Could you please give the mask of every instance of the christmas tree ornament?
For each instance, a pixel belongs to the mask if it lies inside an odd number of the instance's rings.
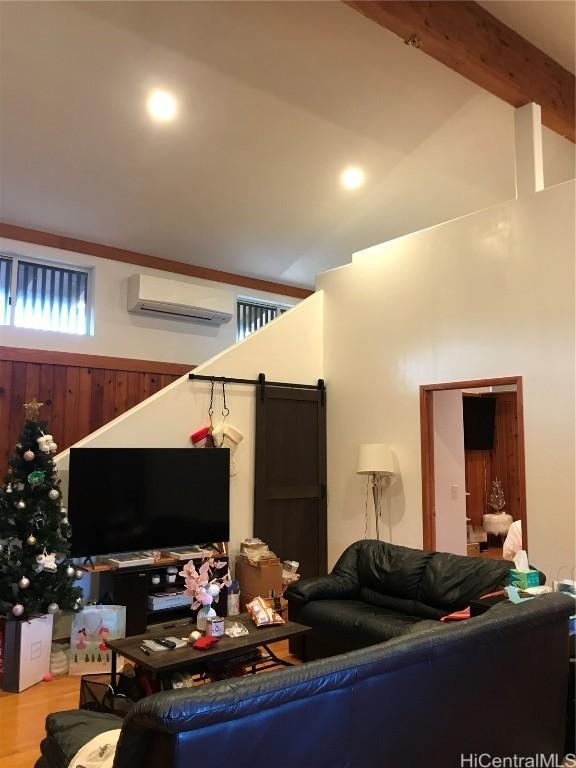
[[[26,502],[23,500],[19,500],[15,505],[17,509],[22,510],[26,508]]]
[[[34,452],[30,450],[28,450],[24,452],[23,456],[24,460],[29,462],[34,460],[35,456]]]
[[[60,511],[60,513],[64,518],[67,514],[67,508],[64,506],[62,506],[59,511]]]
[[[17,443],[15,447],[15,448],[17,451],[21,451],[23,449],[23,445],[21,443]]]
[[[47,609],[48,613],[53,615],[59,612],[60,609],[58,603],[54,602],[52,602],[48,605]]]
[[[66,568],[65,572],[67,577],[72,579],[75,575],[75,569],[70,565],[69,564]]]
[[[15,489],[19,492],[23,491],[25,488],[25,484],[21,482],[17,482],[15,485]]]
[[[57,571],[56,556],[55,552],[48,554],[43,554],[43,559],[41,563],[43,570],[50,573],[53,573]]]
[[[55,442],[51,442],[49,445],[49,451],[51,454],[55,454],[57,451],[58,447],[56,443]]]
[[[36,422],[38,421],[38,416],[40,408],[45,404],[37,401],[35,397],[33,400],[23,405],[25,412],[25,417],[27,421]]]
[[[21,617],[24,613],[24,607],[22,604],[16,603],[12,608],[12,612],[15,617]]]
[[[77,569],[75,573],[75,577],[77,581],[78,580],[82,579],[84,574],[82,570],[78,569]]]
[[[19,580],[18,585],[21,589],[27,589],[30,585],[30,580],[25,576],[24,576]]]
[[[26,543],[31,546],[34,546],[37,542],[37,541],[36,537],[32,534],[30,534],[26,540]]]
[[[42,484],[45,478],[45,472],[43,471],[37,470],[32,472],[28,475],[27,480],[29,484],[32,488],[36,488]]]
[[[10,494],[14,491],[13,490],[12,487],[10,483],[8,483],[5,489],[5,493]]]
[[[48,493],[48,497],[53,501],[58,499],[60,495],[59,491],[55,488],[52,488]]]

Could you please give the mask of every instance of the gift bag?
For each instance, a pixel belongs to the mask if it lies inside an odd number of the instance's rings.
[[[0,669],[2,676],[2,688],[9,692],[19,692],[41,681],[44,675],[49,673],[53,623],[53,615],[49,614],[28,619],[14,620],[1,619],[0,624]]]
[[[81,675],[91,673],[103,673],[111,671],[111,654],[106,645],[106,640],[118,639],[125,636],[126,617],[126,606],[108,605],[97,605],[86,607],[75,616],[72,624],[69,655],[70,664],[69,675]]]

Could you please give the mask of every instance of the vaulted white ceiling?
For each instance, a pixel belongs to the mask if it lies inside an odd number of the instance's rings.
[[[334,2],[3,2],[0,7],[0,216],[1,220],[210,267],[309,286],[317,272],[348,262],[351,252],[509,198],[514,194],[513,109],[342,4]],[[546,182],[555,183],[573,175],[573,144],[545,130]],[[180,102],[179,118],[171,124],[152,124],[144,108],[148,89],[159,86],[172,91]],[[337,182],[341,169],[350,162],[365,168],[367,184],[356,192],[345,192]]]

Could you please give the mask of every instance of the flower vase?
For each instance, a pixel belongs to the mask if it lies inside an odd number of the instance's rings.
[[[206,620],[210,617],[215,617],[216,613],[214,609],[210,606],[202,606],[198,611],[196,619],[197,630],[204,632],[206,629]]]

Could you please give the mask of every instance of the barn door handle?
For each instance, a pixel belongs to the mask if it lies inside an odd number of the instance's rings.
[[[260,388],[260,396],[261,402],[264,402],[265,398],[265,374],[263,373],[259,373],[258,378],[258,380]]]
[[[324,406],[325,402],[325,383],[323,379],[318,379],[318,384],[317,384],[319,392],[320,392],[320,402],[321,406]]]

